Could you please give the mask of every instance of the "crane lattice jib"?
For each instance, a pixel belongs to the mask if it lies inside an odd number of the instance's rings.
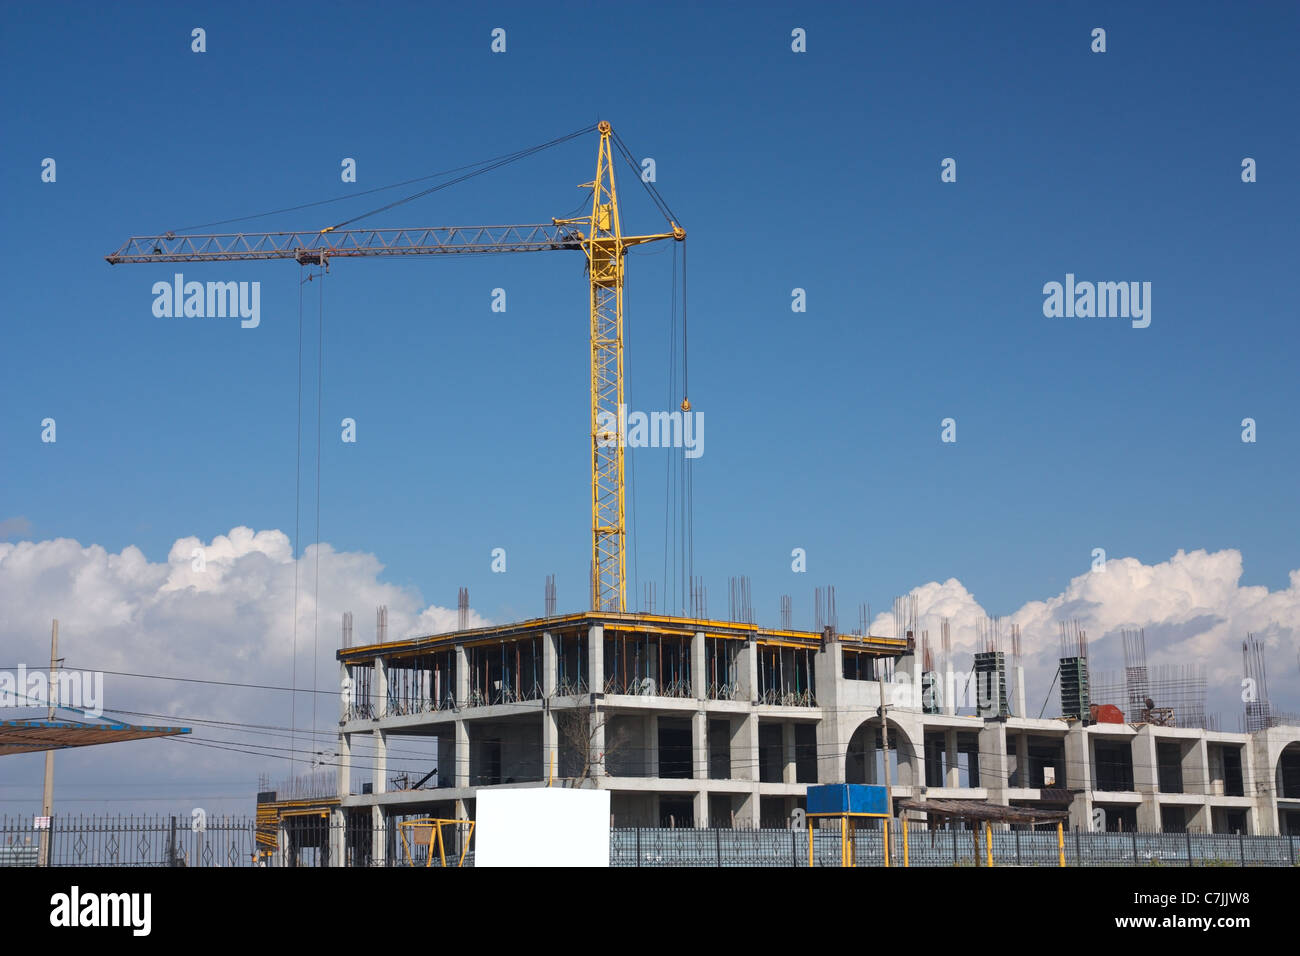
[[[622,410],[624,403],[623,339],[623,292],[626,250],[633,245],[664,239],[685,240],[685,232],[670,219],[671,233],[622,236],[613,169],[611,125],[603,121],[598,127],[601,136],[595,180],[582,186],[594,190],[591,216],[552,220],[551,224],[364,229],[327,229],[298,232],[136,236],[105,258],[111,264],[293,259],[301,264],[326,266],[332,258],[580,250],[586,254],[590,284],[591,413],[592,601],[594,610],[626,611],[626,541]]]

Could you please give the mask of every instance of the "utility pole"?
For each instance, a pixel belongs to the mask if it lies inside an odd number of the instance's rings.
[[[52,818],[54,755],[53,749],[46,749],[45,757],[43,795],[41,816],[45,818],[45,827],[41,830],[39,845],[39,865],[46,867],[49,863],[49,855]],[[58,620],[54,618],[52,626],[50,670],[47,692],[47,720],[52,721],[55,715],[54,696],[58,687],[57,672]]]
[[[892,786],[890,763],[890,754],[887,725],[887,710],[883,669],[879,675],[880,703],[879,711],[881,722],[882,748],[886,795],[887,799],[887,816],[884,822],[885,829],[884,844],[888,848],[888,833],[893,817]],[[889,865],[888,851],[886,852],[885,865]]]

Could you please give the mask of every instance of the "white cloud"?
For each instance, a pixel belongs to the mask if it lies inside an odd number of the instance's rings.
[[[338,668],[334,654],[339,645],[341,612],[355,610],[354,643],[374,641],[373,608],[388,605],[390,640],[448,629],[457,621],[457,610],[425,604],[416,592],[381,581],[383,566],[374,555],[311,547],[297,561],[297,635],[294,628],[295,564],[286,534],[239,527],[208,542],[186,537],[175,542],[165,563],[151,563],[136,546],[117,553],[68,539],[0,544],[0,667],[47,667],[51,618],[60,621],[60,652],[66,667],[201,678],[212,681],[298,687],[296,727],[310,727],[314,699],[319,730],[332,731],[338,716]],[[287,728],[292,724],[290,693],[109,675],[104,680],[104,704],[111,718],[114,709],[138,712],[117,718],[145,724],[185,724],[194,717]],[[250,801],[257,771],[273,762],[262,759],[251,772],[248,756],[160,740],[91,749],[61,758],[79,766],[103,766],[112,778],[139,773],[148,779],[196,779],[216,774],[228,781],[233,773],[245,774]],[[195,727],[196,739],[254,741],[289,749],[289,738]],[[204,549],[205,570],[193,569],[193,549]],[[471,627],[488,623],[480,614],[470,611]],[[311,751],[300,733],[292,746]],[[328,734],[315,746],[334,749]],[[318,555],[320,604],[315,601]],[[285,773],[286,761],[279,760],[273,772]]]
[[[1288,587],[1275,591],[1259,586],[1242,587],[1242,554],[1232,548],[1216,552],[1180,550],[1167,561],[1146,565],[1134,558],[1109,559],[1103,572],[1086,572],[1073,579],[1061,594],[1027,603],[1007,617],[1006,622],[1020,625],[1033,717],[1047,694],[1058,656],[1058,621],[1077,619],[1088,635],[1093,672],[1123,668],[1121,628],[1145,628],[1148,664],[1205,664],[1209,714],[1220,713],[1222,730],[1237,730],[1237,714],[1241,712],[1241,642],[1249,631],[1264,639],[1270,668],[1270,693],[1275,708],[1300,711],[1300,683],[1297,679],[1297,648],[1300,637],[1300,571],[1291,571]],[[950,617],[954,650],[960,659],[976,650],[977,628],[987,612],[957,579],[931,582],[911,591],[917,598],[920,630],[928,630],[937,652],[942,618]],[[892,616],[883,613],[873,622],[872,633],[892,634]],[[1051,700],[1045,713],[1052,714],[1057,701]]]

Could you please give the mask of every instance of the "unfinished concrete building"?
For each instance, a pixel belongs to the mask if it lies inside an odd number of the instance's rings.
[[[884,783],[885,764],[879,710],[884,683],[892,792],[897,798],[978,800],[1000,805],[1069,810],[1071,826],[1082,829],[1300,833],[1300,727],[1274,727],[1238,734],[1104,718],[1027,718],[1022,667],[1009,674],[1000,653],[966,675],[990,689],[972,707],[958,707],[963,691],[948,662],[944,673],[920,673],[921,657],[908,639],[769,629],[754,624],[593,611],[339,650],[345,691],[338,736],[338,822],[377,831],[410,817],[473,818],[476,791],[485,787],[589,786],[609,789],[614,826],[788,826],[810,783]],[[425,774],[390,774],[389,753],[407,752],[416,738],[437,751]]]

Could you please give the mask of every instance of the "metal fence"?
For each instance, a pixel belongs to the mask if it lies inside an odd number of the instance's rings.
[[[962,829],[929,830],[924,827],[910,826],[905,848],[900,827],[890,830],[890,865],[923,867],[986,866],[991,850],[994,866],[1059,866],[1063,853],[1066,866],[1300,866],[1300,842],[1293,836],[1258,836],[1182,833],[1089,833],[1066,831],[1062,845],[1055,830],[994,830],[990,846],[986,833]],[[806,830],[658,829],[618,829],[611,832],[611,866],[722,866],[805,867],[809,865],[809,842]],[[858,830],[853,845],[853,861],[860,866],[883,866],[885,852],[883,834],[879,829]],[[839,829],[821,829],[813,831],[813,866],[841,866],[842,854]]]
[[[48,833],[48,864],[55,866],[130,866],[143,867],[166,866],[249,866],[254,862],[255,824],[247,818],[207,818],[201,821],[188,816],[118,817],[54,816],[47,831],[36,828],[34,818],[0,817],[0,865],[39,865],[42,833]]]
[[[312,867],[338,865],[350,867],[426,865],[427,848],[403,844],[394,821],[379,831],[351,816],[342,825],[318,815],[286,821],[277,832],[275,850],[267,852],[265,828],[259,845],[256,821],[248,818],[209,818],[199,822],[187,816],[129,817],[54,817],[49,830],[49,863],[60,866]],[[1300,866],[1300,842],[1295,835],[1263,836],[1192,833],[1089,833],[1065,830],[1062,847],[1055,830],[995,830],[990,837],[982,831],[909,827],[905,849],[901,829],[895,824],[889,842],[891,865],[920,867],[987,866],[990,849],[995,866],[1059,866],[1062,852],[1067,866]],[[622,867],[807,867],[810,863],[808,830],[758,829],[621,828],[610,831],[610,865]],[[0,866],[38,866],[41,830],[35,829],[33,817],[0,817]],[[853,842],[853,861],[860,866],[882,866],[885,852],[882,830],[862,829]],[[812,833],[813,866],[841,866],[839,827],[816,829]],[[464,833],[449,827],[447,853],[449,866],[459,857]],[[472,843],[463,865],[473,866]]]

